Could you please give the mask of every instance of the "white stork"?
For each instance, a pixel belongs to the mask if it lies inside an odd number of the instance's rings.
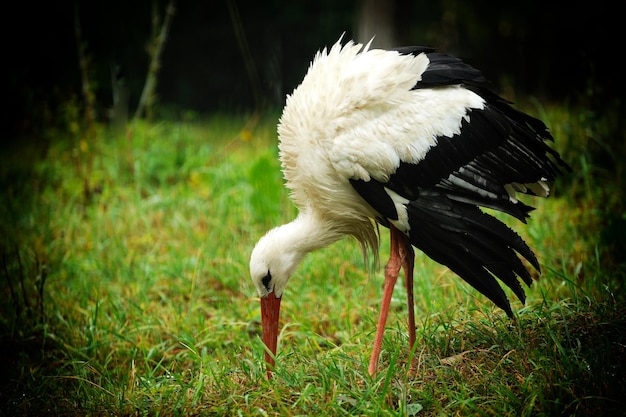
[[[302,82],[287,99],[278,127],[280,157],[286,184],[299,211],[295,220],[271,230],[259,240],[251,255],[250,273],[261,300],[263,340],[266,346],[267,375],[271,378],[275,362],[280,304],[288,280],[307,253],[325,247],[347,235],[355,237],[366,253],[378,254],[378,224],[390,229],[391,255],[385,270],[384,292],[369,369],[372,375],[376,370],[391,297],[400,269],[404,269],[408,300],[410,347],[415,344],[415,324],[413,300],[413,280],[414,246],[436,261],[446,266],[512,316],[510,304],[496,277],[510,288],[523,303],[526,296],[517,277],[530,286],[531,276],[517,255],[526,259],[539,271],[539,264],[533,252],[514,231],[478,207],[485,207],[507,213],[524,222],[532,208],[517,199],[516,192],[545,197],[550,193],[546,182],[554,179],[567,164],[545,143],[553,139],[543,122],[515,109],[506,101],[488,89],[488,83],[479,71],[460,60],[425,47],[406,47],[393,50],[376,50],[351,41],[342,46],[341,39],[329,50],[318,51]]]

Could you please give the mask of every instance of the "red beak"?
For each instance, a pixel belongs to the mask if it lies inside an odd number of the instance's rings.
[[[261,308],[263,341],[269,351],[266,350],[265,354],[265,358],[267,374],[268,379],[271,379],[273,374],[273,370],[275,366],[275,359],[277,348],[277,343],[279,322],[279,318],[281,298],[276,298],[273,292],[267,296],[260,299],[261,303]]]

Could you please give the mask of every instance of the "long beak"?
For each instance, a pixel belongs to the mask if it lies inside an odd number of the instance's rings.
[[[278,331],[279,323],[279,318],[281,298],[276,298],[273,292],[267,296],[260,299],[261,303],[262,329],[263,335],[262,339],[267,348],[265,354],[265,358],[267,374],[268,379],[271,379],[273,374],[273,370],[275,366],[275,359],[277,348]]]

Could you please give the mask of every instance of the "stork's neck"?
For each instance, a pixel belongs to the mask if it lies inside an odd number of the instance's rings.
[[[312,251],[328,246],[343,237],[342,233],[328,221],[308,211],[302,212],[291,222],[281,226],[285,247],[286,250],[298,252],[303,256]]]

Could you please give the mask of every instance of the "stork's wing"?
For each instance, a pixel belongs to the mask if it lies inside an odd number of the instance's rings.
[[[512,316],[512,312],[507,298],[494,276],[510,287],[521,301],[525,302],[525,294],[517,278],[521,277],[526,284],[531,285],[531,276],[516,253],[522,254],[538,271],[539,265],[533,252],[515,232],[495,218],[481,211],[477,206],[455,200],[441,187],[418,189],[419,195],[405,205],[410,229],[406,232],[412,244],[434,260],[446,266]],[[370,205],[381,213],[380,222],[385,225],[398,219],[395,203],[389,195],[384,184],[373,179],[368,182],[360,180],[351,181],[355,189]]]
[[[525,296],[517,276],[529,285],[532,279],[517,254],[523,256],[539,271],[539,265],[532,251],[515,232],[495,218],[481,211],[480,206],[502,211],[524,221],[532,209],[515,198],[513,190],[528,194],[547,195],[547,188],[540,185],[545,181],[553,180],[562,169],[570,169],[556,152],[546,144],[553,139],[543,122],[513,108],[503,99],[488,90],[484,79],[479,72],[458,59],[420,49],[406,49],[403,53],[427,52],[431,63],[414,89],[460,84],[480,95],[486,103],[483,109],[468,109],[468,117],[461,120],[460,132],[451,137],[441,136],[419,162],[402,161],[387,181],[355,179],[349,180],[355,189],[380,215],[382,224],[393,222],[405,230],[412,244],[436,261],[445,265],[511,315],[511,310],[507,297],[494,277],[498,278],[513,290],[523,303]]]
[[[419,46],[411,46],[409,47],[402,47],[393,49],[404,55],[412,55],[416,56],[422,53],[426,54],[429,60],[429,64],[416,88],[423,88],[440,87],[446,85],[453,85],[460,84],[484,87],[488,87],[490,82],[483,76],[481,72],[460,59],[453,56],[435,52],[434,48]]]

